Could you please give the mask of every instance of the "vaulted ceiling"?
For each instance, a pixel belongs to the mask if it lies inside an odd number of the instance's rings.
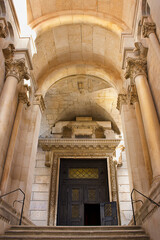
[[[137,1],[133,0],[42,0],[27,0],[28,16],[28,22],[31,28],[35,31],[36,35],[35,44],[37,52],[33,57],[34,76],[37,82],[38,87],[37,91],[41,93],[45,96],[46,106],[49,98],[52,103],[60,98],[62,101],[55,113],[54,108],[47,107],[46,114],[52,116],[52,125],[56,121],[66,119],[66,114],[79,116],[88,114],[93,116],[94,112],[106,120],[107,117],[118,124],[118,113],[115,107],[109,110],[110,101],[106,100],[112,91],[113,106],[117,99],[117,93],[123,91],[123,87],[122,54],[120,50],[121,36],[121,32],[131,33],[134,23],[134,18]],[[76,85],[79,78],[83,76],[83,82],[85,91],[83,96],[77,89],[72,88],[68,88],[68,95],[66,92],[66,81],[73,82],[73,78]],[[106,82],[106,86],[101,89],[93,91],[94,93],[89,92],[89,83],[96,79],[100,82]],[[58,97],[57,93],[57,89],[64,89]],[[99,96],[99,107],[97,107],[96,97]],[[105,103],[102,107],[100,102],[102,102],[105,94]],[[116,116],[110,113],[116,111]],[[60,105],[66,106],[62,110]],[[51,121],[46,118],[50,126]],[[83,99],[81,102],[77,99]],[[70,100],[74,98],[74,102]],[[89,81],[86,79],[93,79]],[[69,104],[71,102],[74,104]]]

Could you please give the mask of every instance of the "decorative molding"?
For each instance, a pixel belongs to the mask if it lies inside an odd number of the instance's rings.
[[[42,151],[61,150],[70,150],[74,151],[79,150],[84,150],[84,151],[88,150],[92,151],[91,150],[103,151],[103,150],[107,153],[111,153],[115,151],[116,148],[120,142],[120,140],[114,139],[116,140],[97,139],[90,139],[86,140],[82,139],[56,139],[50,138],[52,139],[46,138],[44,139],[39,139],[39,146],[44,150]]]
[[[19,82],[24,79],[29,80],[30,76],[28,72],[28,68],[25,65],[25,59],[23,58],[19,59],[10,59],[5,61],[6,73],[6,78],[10,76],[12,76],[16,78],[17,78],[18,82]]]
[[[127,104],[127,94],[120,94],[118,95],[117,104],[117,108],[120,112],[123,104]]]
[[[49,202],[48,221],[48,225],[51,226],[56,226],[57,215],[58,199],[58,184],[57,182],[59,178],[59,168],[60,158],[72,158],[76,159],[76,158],[95,159],[93,158],[100,159],[104,158],[107,159],[108,157],[108,163],[109,163],[111,187],[112,201],[117,201],[118,197],[118,192],[116,182],[115,161],[114,163],[113,159],[110,154],[108,154],[105,152],[98,152],[96,151],[92,152],[88,151],[82,153],[82,151],[74,152],[76,151],[71,151],[67,152],[62,150],[60,152],[56,151],[53,152],[52,160],[51,165],[51,176],[50,187]]]
[[[59,174],[58,169],[58,160],[59,158],[57,154],[54,154],[53,157],[51,169],[51,177],[50,186],[49,203],[48,220],[48,224],[49,226],[53,226],[56,225],[56,209],[58,205],[57,201],[58,197],[57,184],[57,179]]]
[[[112,201],[117,201],[118,199],[118,194],[116,180],[116,171],[115,167],[116,163],[117,162],[113,161],[113,157],[111,157],[113,156],[109,157],[110,170],[111,182],[111,186],[112,192],[111,190],[112,194]]]
[[[134,58],[128,57],[126,60],[127,65],[126,70],[125,77],[126,79],[130,78],[131,80],[132,85],[134,83],[134,79],[139,75],[143,75],[147,76],[147,59],[145,58],[140,57],[136,58]]]
[[[142,29],[142,34],[144,38],[149,38],[149,36],[151,33],[155,33],[156,29],[156,27],[155,23],[149,22],[145,22],[147,21],[143,22]]]
[[[42,112],[42,114],[45,109],[45,105],[43,96],[40,94],[35,94],[35,98],[33,102],[34,105],[39,105],[41,112]]]

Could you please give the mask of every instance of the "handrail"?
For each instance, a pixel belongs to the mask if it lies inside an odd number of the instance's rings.
[[[152,203],[158,206],[159,208],[160,206],[160,204],[157,203],[150,198],[145,195],[139,191],[133,188],[132,192],[131,193],[131,197],[132,209],[133,215],[134,225],[136,225],[136,222],[134,208],[134,204],[132,203],[140,201],[142,202],[144,201],[140,200],[134,201],[132,196],[134,191],[135,191],[147,199]]]
[[[24,208],[25,194],[22,190],[23,189],[17,188],[19,189],[16,189],[7,193],[0,196],[0,198],[4,197],[17,191],[20,191],[23,195],[22,205],[20,217],[19,224],[20,226],[22,222],[23,210]]]

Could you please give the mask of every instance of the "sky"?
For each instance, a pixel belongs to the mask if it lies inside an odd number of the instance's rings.
[[[19,22],[20,27],[21,31],[21,36],[30,36],[30,29],[27,25],[27,13],[26,0],[13,0],[13,1],[16,11]]]

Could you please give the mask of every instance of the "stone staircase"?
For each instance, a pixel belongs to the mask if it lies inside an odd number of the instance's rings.
[[[40,239],[47,240],[51,239],[56,240],[121,240],[125,239],[130,240],[149,240],[149,238],[145,233],[140,226],[61,226],[51,227],[47,226],[43,227],[33,226],[13,226],[2,236],[0,236],[0,239],[6,240],[11,239],[19,240],[28,239],[33,239],[31,240]]]

